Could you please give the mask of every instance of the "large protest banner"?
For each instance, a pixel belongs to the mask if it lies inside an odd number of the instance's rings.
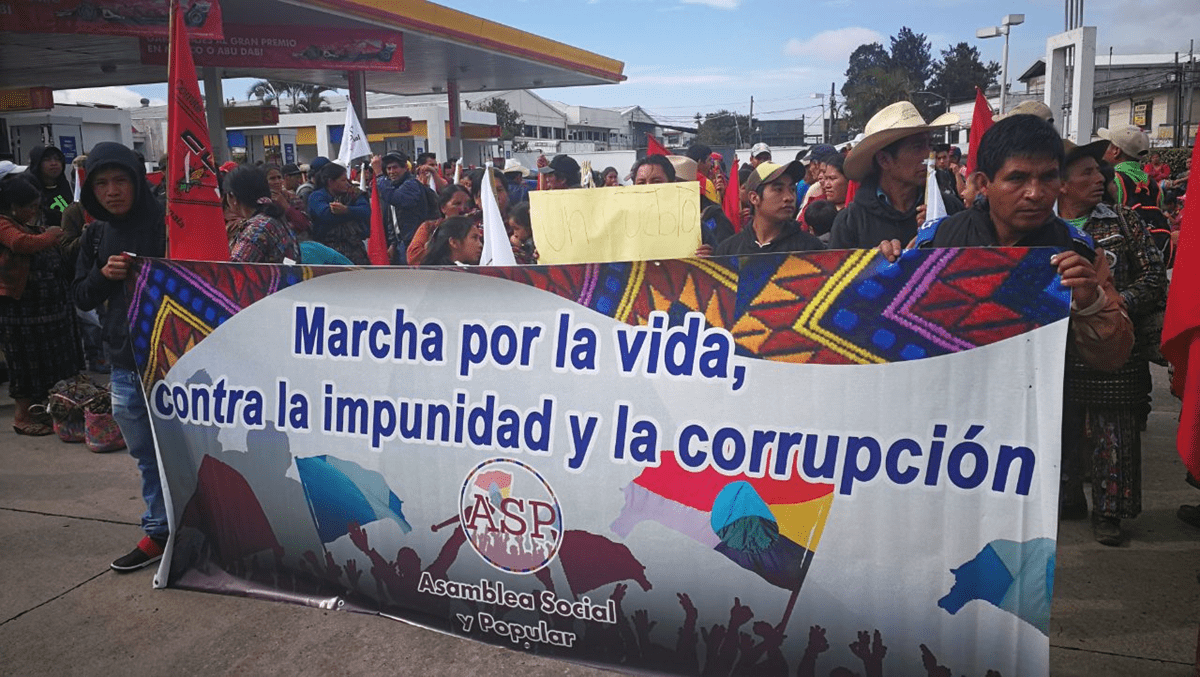
[[[911,251],[892,265],[870,250],[586,265],[462,269],[326,268],[144,260],[130,282],[132,342],[142,372],[166,482],[173,537],[155,583],[377,613],[478,640],[576,661],[676,674],[828,674],[840,666],[861,674],[924,674],[942,664],[957,674],[1045,675],[1055,546],[1062,384],[1069,298],[1043,249]]]

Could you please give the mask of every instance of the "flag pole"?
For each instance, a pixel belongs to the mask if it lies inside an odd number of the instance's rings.
[[[776,629],[781,634],[785,631],[798,598],[800,588],[798,587],[794,590],[793,590],[786,607],[782,618]]]

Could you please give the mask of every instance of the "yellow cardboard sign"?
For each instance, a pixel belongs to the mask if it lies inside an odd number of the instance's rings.
[[[700,197],[698,182],[677,183],[570,190],[536,191],[530,193],[531,221],[540,264],[583,263],[681,258],[692,256],[701,242]]]

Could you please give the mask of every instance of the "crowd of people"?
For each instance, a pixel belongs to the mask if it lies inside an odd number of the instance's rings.
[[[383,212],[388,256],[392,264],[428,266],[477,265],[483,249],[483,193],[489,181],[518,264],[537,263],[536,226],[530,219],[530,191],[697,181],[700,193],[702,237],[696,256],[875,248],[891,260],[913,247],[1054,246],[1062,251],[1053,261],[1072,296],[1064,407],[1061,518],[1091,519],[1096,539],[1107,546],[1122,543],[1121,521],[1136,517],[1141,509],[1141,438],[1150,408],[1150,362],[1164,363],[1158,351],[1172,245],[1180,227],[1177,210],[1188,172],[1172,176],[1137,127],[1100,130],[1101,141],[1078,146],[1059,138],[1046,107],[1022,107],[997,120],[978,143],[976,172],[967,174],[959,149],[932,140],[948,121],[925,122],[910,102],[902,101],[879,110],[852,149],[817,144],[780,165],[766,144],[757,144],[736,178],[739,210],[727,215],[723,193],[733,184],[721,155],[696,142],[682,155],[648,155],[636,161],[625,176],[613,166],[594,172],[568,155],[540,156],[534,169],[513,160],[494,170],[439,163],[433,153],[390,152],[352,169],[318,156],[306,166],[225,163],[218,174],[232,262],[367,265],[373,194]],[[51,385],[84,369],[110,369],[114,414],[143,476],[145,536],[134,550],[111,564],[119,572],[138,569],[160,559],[167,536],[167,522],[150,428],[128,339],[125,285],[132,256],[165,256],[165,189],[151,186],[141,156],[119,144],[104,141],[77,162],[84,178],[76,203],[62,150],[48,146],[33,149],[27,171],[18,174],[11,163],[0,163],[0,344],[6,356],[15,432],[24,435],[50,435],[50,422],[34,405],[45,400]],[[946,217],[926,222],[927,161],[932,158]],[[1200,528],[1200,506],[1182,506],[1179,517]]]

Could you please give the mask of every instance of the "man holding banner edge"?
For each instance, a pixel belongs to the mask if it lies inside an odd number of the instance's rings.
[[[1003,119],[985,134],[980,144],[976,178],[986,201],[957,214],[924,224],[913,245],[918,248],[971,247],[1025,247],[1048,246],[1063,249],[1049,261],[1058,269],[1062,284],[1072,291],[1070,348],[1089,366],[1106,372],[1120,368],[1130,356],[1134,340],[1132,324],[1124,309],[1103,250],[1096,247],[1090,237],[1058,218],[1052,209],[1061,191],[1065,155],[1062,142],[1053,126],[1035,116],[1023,115]],[[890,262],[900,258],[905,247],[899,239],[881,241],[878,249]]]

